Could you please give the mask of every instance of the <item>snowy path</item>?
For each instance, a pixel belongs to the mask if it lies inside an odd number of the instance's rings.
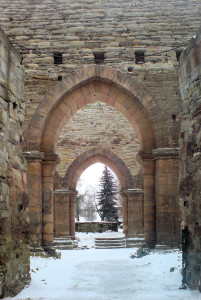
[[[136,249],[114,249],[102,250],[90,249],[88,250],[70,250],[62,251],[62,257],[59,261],[52,258],[45,259],[37,258],[31,258],[32,281],[30,285],[26,288],[16,297],[11,299],[26,299],[83,300],[170,300],[201,299],[201,294],[187,290],[179,290],[181,283],[181,276],[180,272],[181,266],[181,255],[176,251],[169,253],[159,252],[137,259],[131,259],[129,255],[134,253]],[[170,272],[170,267],[175,267],[175,272]]]

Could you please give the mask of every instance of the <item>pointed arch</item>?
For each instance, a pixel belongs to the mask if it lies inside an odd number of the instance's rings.
[[[91,66],[84,67],[65,78],[54,87],[49,90],[44,99],[39,105],[33,117],[26,137],[27,143],[27,150],[34,150],[48,152],[54,152],[58,137],[63,127],[71,116],[79,109],[88,103],[98,101],[104,102],[114,107],[126,117],[134,127],[141,145],[141,149],[152,149],[158,146],[163,147],[167,145],[167,134],[164,134],[165,127],[163,123],[163,119],[159,107],[150,95],[146,92],[145,88],[131,77],[113,68],[104,66],[91,65]]]
[[[124,161],[113,152],[106,148],[94,147],[84,152],[77,157],[70,165],[67,170],[63,180],[63,188],[73,190],[75,191],[78,180],[81,175],[87,168],[95,163],[100,162],[106,165],[111,168],[116,175],[120,183],[122,189],[126,189],[133,188],[133,178],[131,173]]]
[[[143,164],[144,204],[144,220],[145,238],[150,244],[154,244],[156,240],[156,209],[155,188],[157,191],[156,180],[158,171],[155,167],[155,161],[152,154],[152,150],[156,148],[169,148],[168,130],[165,126],[163,115],[158,105],[155,101],[147,92],[145,88],[131,77],[117,70],[110,67],[94,65],[84,67],[65,78],[62,82],[58,82],[55,87],[51,88],[36,110],[32,119],[26,138],[28,153],[35,155],[37,160],[30,164],[30,174],[34,173],[33,168],[37,170],[37,184],[40,188],[42,181],[42,187],[35,200],[35,188],[30,193],[34,203],[37,201],[39,207],[42,204],[44,208],[42,212],[43,222],[42,230],[43,242],[48,244],[53,238],[53,216],[52,212],[53,204],[53,177],[56,161],[56,157],[54,153],[59,135],[64,126],[71,116],[81,108],[87,104],[99,101],[104,102],[114,107],[128,119],[134,128],[141,147],[141,153]],[[73,199],[71,202],[71,212],[73,217],[74,205]],[[103,159],[103,154],[97,154],[95,159]],[[44,156],[42,162],[38,160],[38,156]],[[124,200],[128,203],[129,193]],[[71,183],[76,182],[76,176],[75,178]],[[92,163],[88,159],[87,163]],[[35,222],[33,217],[32,224]]]

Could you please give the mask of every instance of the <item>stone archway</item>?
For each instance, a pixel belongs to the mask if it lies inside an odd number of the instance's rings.
[[[118,178],[121,188],[122,203],[123,209],[123,222],[124,232],[126,236],[133,236],[134,233],[143,233],[143,196],[143,191],[138,189],[134,189],[134,184],[132,175],[128,167],[121,158],[107,148],[94,147],[89,150],[82,153],[74,160],[68,168],[64,177],[61,190],[56,190],[54,193],[54,201],[55,205],[54,209],[55,213],[55,222],[54,227],[56,236],[62,236],[66,235],[75,236],[75,210],[76,186],[79,178],[84,171],[90,166],[97,162],[100,162],[106,165],[112,169]],[[129,215],[130,210],[138,212],[135,214]],[[129,193],[129,200],[128,196]]]
[[[77,182],[79,178],[86,168],[87,168],[91,165],[97,162],[101,162],[101,163],[105,164],[113,170],[117,177],[120,183],[122,189],[129,189],[134,188],[134,184],[132,175],[128,167],[120,157],[119,157],[109,149],[105,148],[98,147],[94,147],[83,153],[76,158],[71,164],[68,168],[64,177],[62,185],[63,187],[71,190],[75,190]]]
[[[164,148],[169,146],[168,141],[168,132],[163,120],[159,107],[145,89],[132,78],[110,67],[92,65],[88,67],[84,67],[59,83],[47,93],[44,99],[39,105],[33,117],[26,138],[28,152],[27,156],[29,163],[28,173],[29,179],[30,198],[31,234],[36,243],[42,239],[43,243],[47,244],[52,242],[53,236],[53,177],[57,157],[54,153],[58,137],[63,127],[70,117],[79,109],[90,102],[101,101],[106,103],[114,107],[122,113],[130,122],[134,128],[138,137],[140,143],[141,149],[140,153],[143,161],[144,191],[144,222],[145,236],[147,243],[154,244],[156,241],[156,221],[157,223],[157,234],[159,238],[169,240],[169,233],[166,229],[172,220],[170,215],[172,211],[164,212],[164,199],[165,195],[174,184],[175,173],[178,167],[177,162],[177,151]],[[168,177],[167,184],[163,184],[163,188],[159,188],[159,179],[162,178],[164,183],[166,171],[168,170]],[[152,150],[157,148],[154,154],[157,158],[156,164],[157,174],[155,174],[155,162]],[[170,194],[167,202],[172,203]],[[178,193],[177,188],[175,188],[174,196]],[[171,210],[176,208],[171,204]],[[155,185],[155,177],[157,182],[158,186]],[[175,234],[173,234],[172,239],[175,239]],[[34,175],[34,183],[31,181]],[[42,216],[42,227],[41,224],[41,214]],[[156,211],[156,202],[157,204],[157,214]],[[165,172],[163,169],[165,165]]]
[[[27,146],[27,150],[31,151],[34,150],[48,152],[54,151],[58,135],[66,121],[79,109],[89,102],[101,101],[113,106],[123,114],[131,123],[135,127],[142,149],[152,149],[156,147],[168,147],[168,141],[167,130],[164,125],[164,121],[159,107],[151,96],[146,92],[145,88],[131,77],[113,68],[102,66],[93,65],[88,67],[84,67],[56,84],[46,95],[44,99],[39,105],[32,119],[29,129],[26,134]]]

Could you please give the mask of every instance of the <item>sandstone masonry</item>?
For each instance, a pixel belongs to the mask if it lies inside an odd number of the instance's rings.
[[[201,28],[200,28],[197,35],[191,40],[189,45],[182,55],[180,69],[180,86],[182,98],[182,118],[180,138],[180,198],[183,216],[182,222],[183,234],[183,263],[184,271],[183,283],[188,285],[191,288],[198,288],[201,292],[201,206]]]
[[[41,213],[46,213],[43,219],[44,235],[48,235],[51,243],[53,222],[52,215],[52,179],[56,162],[56,155],[48,152],[54,151],[48,143],[52,140],[56,144],[63,123],[61,119],[62,109],[52,114],[47,112],[49,100],[57,106],[66,96],[60,92],[66,84],[66,93],[70,93],[67,86],[71,86],[71,79],[75,80],[75,89],[83,74],[87,81],[94,69],[94,64],[104,67],[96,72],[103,72],[107,81],[107,86],[98,81],[97,85],[98,93],[102,91],[111,98],[115,96],[122,95],[115,108],[123,113],[130,122],[136,117],[137,123],[145,139],[141,144],[144,180],[145,202],[144,206],[147,223],[147,230],[154,240],[156,230],[155,219],[157,219],[157,229],[163,233],[158,235],[158,241],[178,240],[180,220],[178,202],[178,154],[176,150],[178,143],[180,120],[179,112],[180,98],[178,79],[178,59],[180,52],[185,46],[199,26],[201,5],[197,0],[186,1],[182,0],[176,1],[146,1],[102,0],[94,1],[50,0],[17,1],[9,0],[5,3],[1,3],[1,9],[0,24],[21,53],[26,73],[26,80],[25,91],[26,107],[25,122],[23,128],[25,140],[29,139],[29,149],[38,151],[28,170],[30,182],[37,178],[30,188],[32,206],[30,214],[32,221],[31,228],[41,234]],[[93,83],[89,84],[78,90],[67,103],[68,109],[66,122],[80,109],[86,104],[83,99],[77,100],[80,93],[87,94],[86,90],[94,89]],[[125,100],[120,87],[113,88],[114,78],[119,80],[128,87],[130,82],[135,79],[139,84],[133,99]],[[74,160],[74,155],[69,155],[71,145],[67,151],[64,146],[68,140],[63,139],[59,151],[66,154],[57,170],[61,172],[63,162],[67,159],[70,166]],[[45,124],[40,127],[42,121],[51,119],[43,140],[48,146],[37,145],[38,141],[36,131],[40,129],[42,134]],[[125,147],[120,155],[134,175],[132,160],[126,158]],[[135,97],[140,107],[129,116],[130,110],[135,101]],[[73,149],[75,153],[85,150],[85,146],[74,145]],[[99,146],[98,139],[93,141],[93,132],[86,138],[94,143],[94,147]],[[80,138],[80,131],[75,130],[75,139],[71,144],[76,143]],[[89,103],[87,107],[91,113],[93,105]],[[32,130],[32,136],[27,136],[30,127]],[[41,196],[46,203],[41,207]],[[54,137],[56,121],[58,132]],[[42,104],[40,114],[36,109]],[[152,153],[153,148],[157,148],[156,155]],[[150,120],[150,124],[145,120],[147,115]],[[111,143],[107,142],[106,148],[111,147]],[[111,105],[115,102],[115,98],[111,101]],[[72,120],[72,128],[76,127]],[[104,131],[104,124],[100,130]],[[170,230],[173,235],[170,239]],[[57,99],[60,94],[61,98]]]
[[[24,73],[23,68],[20,63],[21,58],[3,32],[0,29],[0,297],[10,295],[15,295],[22,290],[25,284],[29,279],[29,241],[28,237],[29,233],[28,222],[28,202],[26,174],[26,162],[22,155],[23,140],[22,133],[22,125],[24,118],[25,103],[24,102]]]
[[[1,10],[0,23],[3,29],[15,44],[22,54],[24,66],[26,70],[26,88],[25,92],[26,102],[26,118],[24,126],[25,133],[35,110],[49,88],[55,85],[56,81],[61,79],[82,66],[95,63],[94,53],[104,53],[104,60],[103,64],[117,68],[135,78],[145,86],[147,90],[159,104],[169,133],[166,144],[173,146],[178,145],[179,104],[180,98],[178,87],[178,77],[177,72],[178,64],[175,50],[153,55],[152,54],[178,47],[179,51],[186,45],[199,26],[200,20],[201,3],[196,0],[187,1],[183,0],[175,1],[157,1],[150,0],[136,1],[132,0],[128,1],[120,0],[116,1],[102,0],[88,2],[84,1],[44,0],[40,1],[14,0],[9,0],[5,3],[1,3]],[[145,64],[139,64],[135,63],[135,51],[145,51]],[[62,54],[62,64],[55,63],[54,56],[58,53]],[[158,127],[158,131],[163,130]]]
[[[57,168],[58,173],[63,176],[65,168],[72,166],[71,180],[73,188],[85,166],[83,158],[88,158],[86,151],[97,150],[102,144],[111,151],[109,160],[119,171],[122,182],[130,182],[130,170],[134,177],[139,169],[134,169],[137,149],[140,145],[140,164],[143,176],[143,194],[137,195],[127,187],[122,193],[124,226],[124,233],[136,234],[134,226],[143,220],[143,228],[147,244],[153,246],[156,242],[174,245],[179,242],[181,217],[178,200],[178,190],[179,158],[178,153],[180,125],[180,100],[178,66],[179,55],[200,26],[201,2],[196,0],[161,0],[157,1],[151,0],[78,0],[7,0],[0,3],[1,12],[0,25],[22,55],[22,63],[26,71],[25,92],[26,111],[23,125],[24,149],[28,151],[26,155],[28,159],[28,185],[30,197],[29,207],[30,221],[30,237],[37,246],[41,244],[51,246],[54,234],[53,205],[54,186],[53,181],[58,158],[54,151],[58,142],[57,150],[61,156],[61,164]],[[15,235],[22,244],[14,249],[25,249],[19,252],[11,251],[7,238],[2,238],[5,252],[20,259],[23,251],[26,266],[27,256],[23,237],[27,231],[25,219],[27,206],[24,160],[19,158],[21,154],[19,144],[22,125],[24,114],[24,104],[15,89],[21,90],[23,83],[20,76],[21,68],[19,57],[14,76],[5,76],[2,82],[3,102],[2,116],[3,140],[2,179],[4,190],[1,222],[10,224],[12,207],[12,218],[20,232]],[[185,119],[189,112],[184,110],[184,155],[182,159],[182,176],[190,178],[181,182],[181,188],[184,213],[183,224],[190,242],[187,246],[187,261],[199,261],[199,237],[199,221],[194,222],[197,207],[194,200],[185,200],[191,190],[186,192],[184,187],[199,181],[199,176],[191,177],[197,170],[193,160],[199,160],[198,149],[192,154],[191,146],[199,147],[195,140],[188,146],[188,141],[197,133],[199,143],[199,125],[194,100],[200,98],[196,87],[191,80],[197,71],[193,72],[193,76],[187,77],[185,72],[181,70],[181,89],[184,102],[190,102],[190,114],[194,116],[190,122]],[[121,117],[115,112],[115,124],[125,124],[125,132],[129,132],[129,138],[125,133],[121,143],[129,143],[123,146],[109,139],[113,125],[101,141],[93,136],[98,127],[88,125],[98,116],[96,122],[100,123],[100,110],[105,108],[105,122],[101,123],[96,135],[106,131],[109,121],[107,117],[113,111],[102,104],[98,107],[100,101],[112,106],[123,114],[133,127],[131,131]],[[4,253],[2,257],[3,263],[2,276],[4,283],[4,294],[17,291],[16,282],[21,282],[20,276],[16,276],[16,267],[12,267],[15,280],[11,281],[11,265],[18,260],[10,260]],[[76,193],[73,189],[65,191],[60,200],[68,207],[70,219],[68,225],[73,236],[75,231],[74,204]],[[196,271],[188,269],[191,275],[187,280],[192,287],[198,287]],[[11,237],[11,244],[16,245],[11,231],[5,232],[10,227],[6,225],[3,229],[3,237]],[[9,64],[4,62],[6,55],[3,49],[1,53],[3,74]],[[118,139],[118,133],[122,135],[124,130],[120,128],[113,136]],[[189,66],[196,66],[198,55]],[[16,65],[12,62],[9,70],[15,69]],[[199,195],[199,187],[195,187],[195,195]],[[134,145],[135,133],[139,144]],[[86,132],[82,129],[87,122]],[[5,173],[6,169],[11,170],[9,174]],[[17,265],[22,269],[23,262]],[[76,161],[75,153],[79,154]],[[133,150],[133,160],[130,158]],[[192,121],[195,126],[191,128]],[[8,181],[11,176],[13,181]]]
[[[134,179],[137,177],[140,167],[137,155],[140,149],[139,143],[134,130],[127,119],[120,114],[117,110],[110,106],[100,102],[86,105],[75,114],[64,127],[58,141],[57,148],[57,152],[60,158],[60,164],[57,165],[57,171],[60,176],[64,177],[70,163],[76,159],[83,151],[86,151],[94,147],[100,147],[110,149],[127,164],[132,174]]]

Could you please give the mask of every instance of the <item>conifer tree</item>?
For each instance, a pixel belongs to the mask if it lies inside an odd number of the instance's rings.
[[[106,166],[105,166],[102,177],[100,179],[100,192],[98,192],[97,197],[98,201],[99,213],[100,216],[102,221],[104,220],[109,221],[116,221],[118,220],[117,209],[115,206],[115,201],[117,198],[117,187],[114,176],[111,173]]]

